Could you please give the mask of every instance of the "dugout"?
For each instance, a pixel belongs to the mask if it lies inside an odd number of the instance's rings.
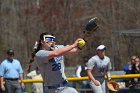
[[[112,49],[112,64],[113,70],[122,70],[124,65],[128,64],[130,60],[130,56],[135,55],[136,55],[140,56],[140,48],[139,50],[140,44],[140,29],[132,29],[130,30],[123,30],[117,31],[119,30],[112,31],[111,37]]]

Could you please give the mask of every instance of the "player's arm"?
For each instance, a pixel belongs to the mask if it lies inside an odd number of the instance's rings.
[[[109,69],[107,72],[107,80],[111,80],[111,76],[110,71]]]
[[[111,80],[111,76],[110,72],[112,68],[111,63],[109,58],[108,68],[107,73],[107,79],[110,80]]]
[[[78,41],[77,47],[76,47],[65,53],[66,54],[72,54],[77,52],[77,51],[82,49],[86,44],[85,40],[81,38],[79,38]],[[69,46],[71,45],[67,45],[65,46]]]
[[[97,86],[101,85],[98,83],[100,82],[96,80],[92,74],[92,69],[89,69],[87,70],[88,76],[96,86]]]
[[[73,54],[77,53],[79,50],[79,49],[80,48],[76,47],[72,49],[66,53],[66,55]],[[69,46],[68,44],[67,46]]]
[[[49,51],[49,54],[48,59],[51,59],[58,56],[62,56],[70,52],[71,51],[76,52],[77,50],[77,48],[79,40],[78,38],[72,45],[69,45],[59,49],[53,51]]]
[[[96,60],[92,57],[92,59],[91,57],[88,61],[87,68],[87,72],[88,76],[95,85],[98,86],[100,85],[99,81],[98,81],[95,79],[93,73],[92,75],[92,71],[95,65]]]
[[[94,82],[96,81],[96,80],[92,74],[92,69],[88,69],[87,72],[90,79]]]

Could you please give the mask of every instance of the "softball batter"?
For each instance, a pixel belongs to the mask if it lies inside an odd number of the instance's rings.
[[[87,69],[89,70],[87,70],[89,78],[91,79],[90,84],[91,87],[94,92],[95,93],[106,93],[105,82],[104,75],[105,77],[106,73],[109,78],[107,79],[110,79],[110,69],[112,68],[111,65],[110,58],[106,56],[105,57],[105,53],[106,47],[104,45],[100,45],[99,47],[98,45],[96,52],[97,50],[97,55],[94,56],[89,59]]]
[[[42,33],[40,36],[40,39],[37,48],[35,52],[35,62],[36,62],[39,69],[43,78],[45,86],[44,86],[47,91],[47,93],[79,93],[73,88],[68,86],[68,80],[67,82],[66,78],[64,71],[64,60],[63,55],[68,54],[70,54],[78,51],[78,43],[79,39],[76,40],[72,45],[64,46],[57,46],[54,41],[55,37],[51,35],[47,35],[46,33]]]

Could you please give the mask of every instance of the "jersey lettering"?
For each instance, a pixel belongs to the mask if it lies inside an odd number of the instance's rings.
[[[63,60],[63,57],[61,55],[60,57],[56,57],[54,58],[56,62]]]
[[[61,63],[54,63],[56,64],[52,64],[52,71],[57,71],[61,69]]]

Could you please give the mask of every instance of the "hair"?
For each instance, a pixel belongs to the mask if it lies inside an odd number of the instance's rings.
[[[36,53],[40,50],[42,46],[41,42],[44,38],[42,37],[48,33],[45,32],[41,34],[40,33],[40,37],[38,41],[37,48],[35,50],[34,48],[31,54],[31,55],[28,67],[27,68],[26,70],[29,74],[33,61],[34,63],[34,58]]]
[[[134,55],[129,58],[133,59],[136,59],[137,57],[138,56]]]

